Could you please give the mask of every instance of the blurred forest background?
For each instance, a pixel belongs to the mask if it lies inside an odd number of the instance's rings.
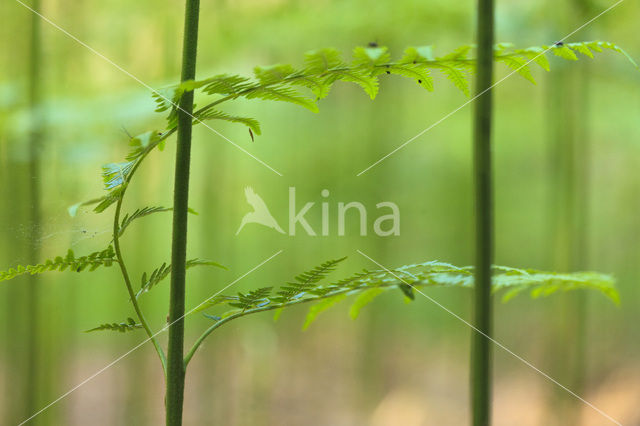
[[[282,254],[229,289],[234,291],[281,283],[327,259],[350,256],[333,278],[376,266],[356,252],[357,248],[388,267],[435,259],[465,265],[473,263],[473,237],[470,109],[469,105],[361,177],[357,173],[468,100],[440,75],[432,94],[403,79],[383,79],[380,94],[374,103],[358,88],[340,83],[320,105],[319,115],[286,104],[237,102],[226,111],[259,118],[264,131],[253,144],[244,126],[213,122],[213,127],[284,174],[278,176],[203,126],[195,128],[190,205],[200,214],[190,217],[190,256],[217,260],[230,270],[195,269],[188,272],[188,310],[282,248]],[[570,293],[534,301],[522,295],[505,305],[496,300],[495,338],[624,424],[640,424],[640,328],[640,219],[640,74],[621,56],[607,53],[575,63],[551,59],[552,73],[535,70],[536,86],[515,75],[495,88],[496,264],[552,270],[595,270],[616,275],[622,302],[618,308],[597,293]],[[289,310],[275,323],[269,313],[230,323],[212,336],[194,359],[187,378],[185,423],[191,425],[455,425],[468,423],[468,361],[470,328],[423,297],[405,305],[400,292],[380,297],[353,322],[347,315],[347,302],[327,312],[305,332],[300,330],[307,307]],[[28,261],[35,252],[41,260],[73,250],[79,255],[102,249],[110,242],[111,216],[82,209],[74,219],[67,212],[68,206],[102,194],[100,165],[122,159],[128,150],[128,136],[164,126],[147,89],[49,24],[41,21],[41,52],[36,80],[30,79],[32,13],[14,0],[0,2],[0,197],[0,270]],[[239,0],[202,2],[197,74],[201,78],[224,72],[250,74],[253,66],[280,63],[301,64],[304,51],[332,46],[348,54],[353,47],[375,41],[400,56],[405,46],[434,44],[438,55],[474,40],[474,5],[472,1]],[[89,274],[55,273],[0,283],[0,424],[17,424],[143,340],[143,333],[82,333],[104,322],[121,322],[132,313],[119,272],[113,267]],[[173,0],[42,2],[41,13],[154,88],[178,81],[181,49],[183,2]],[[147,344],[35,418],[30,425],[149,425],[163,423],[163,378],[151,344]],[[609,424],[606,419],[504,351],[495,347],[495,425]],[[611,0],[563,2],[503,1],[497,3],[497,39],[521,47],[554,43],[611,5]],[[296,186],[298,203],[316,202],[307,217],[318,232],[321,201],[330,202],[332,236],[283,235],[253,224],[235,236],[241,218],[249,209],[242,189],[252,185],[284,228],[288,214],[288,187]],[[125,238],[124,254],[135,277],[170,259],[170,212],[138,221]],[[148,205],[172,205],[173,145],[146,161],[125,205],[127,212]],[[638,2],[625,1],[567,41],[599,39],[617,43],[638,60]],[[350,224],[344,237],[336,236],[337,202],[361,201],[369,211],[369,235],[362,238]],[[35,80],[39,85],[42,119],[40,171],[34,174],[29,150],[30,94]],[[380,201],[397,202],[401,212],[401,236],[379,237],[371,231]],[[427,294],[464,318],[470,318],[470,291],[430,288]],[[166,323],[168,279],[141,302],[155,330]],[[199,314],[187,318],[187,341],[191,342],[210,321]],[[40,186],[42,217],[34,222],[30,214],[34,182]],[[498,65],[497,79],[508,73]]]

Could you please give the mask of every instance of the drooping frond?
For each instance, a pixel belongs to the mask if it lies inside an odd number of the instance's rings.
[[[203,310],[222,305],[226,305],[234,309],[215,316],[215,321],[222,323],[248,314],[281,309],[299,304],[318,302],[311,307],[304,326],[308,327],[320,313],[349,296],[356,296],[349,313],[352,318],[356,318],[362,308],[386,291],[398,290],[409,299],[419,299],[426,287],[472,288],[474,279],[473,267],[458,267],[447,263],[435,261],[408,265],[389,270],[362,271],[342,280],[322,285],[317,284],[330,270],[334,270],[342,259],[335,261],[326,262],[320,266],[298,276],[295,283],[285,283],[274,294],[271,287],[265,287],[246,294],[241,293],[237,296],[218,295],[205,302],[198,310]],[[581,289],[597,290],[615,303],[619,303],[619,298],[612,276],[593,272],[557,273],[500,266],[493,266],[493,293],[502,293],[505,302],[522,292],[527,292],[533,297],[548,296],[559,291],[567,291]]]
[[[257,135],[261,135],[261,130],[259,122],[255,119],[248,117],[232,116],[228,114],[221,111],[215,110],[208,110],[201,113],[195,115],[196,121],[217,120],[221,120],[243,124],[253,131]]]
[[[429,91],[434,91],[433,80],[429,70],[419,65],[410,63],[408,64],[398,64],[386,66],[386,72],[390,74],[394,74],[412,78],[421,86]]]
[[[115,331],[123,333],[143,328],[143,326],[135,321],[134,319],[129,317],[126,322],[118,323],[106,323],[94,328],[84,331],[88,333],[90,332],[101,331]]]
[[[245,124],[254,134],[260,134],[260,125],[254,118],[233,116],[219,110],[222,103],[240,98],[270,100],[290,103],[301,106],[314,112],[318,111],[318,101],[328,95],[333,84],[340,81],[358,84],[372,99],[377,95],[379,88],[379,79],[389,74],[410,78],[430,92],[434,89],[432,70],[437,70],[466,95],[470,96],[469,77],[475,71],[476,60],[471,54],[475,47],[471,45],[464,45],[445,55],[436,57],[432,46],[407,47],[399,59],[394,60],[386,47],[357,47],[353,50],[351,62],[343,60],[339,51],[331,48],[320,49],[305,53],[302,67],[283,64],[255,67],[253,77],[228,74],[221,74],[201,80],[189,81],[156,91],[154,95],[158,111],[170,111],[166,131],[150,131],[130,139],[132,150],[124,162],[107,164],[104,168],[104,183],[109,192],[103,197],[73,206],[68,210],[74,215],[80,205],[97,204],[94,211],[101,212],[120,199],[139,163],[155,147],[162,148],[165,139],[176,131],[176,106],[183,94],[188,91],[199,91],[218,98],[194,112],[195,124],[200,120],[218,119]],[[573,61],[580,55],[593,59],[595,53],[610,50],[621,54],[637,67],[632,58],[620,47],[610,42],[589,41],[572,43],[560,43],[516,49],[509,43],[495,44],[494,58],[529,81],[535,82],[530,66],[533,62],[548,71],[551,67],[547,56],[551,55]],[[307,97],[304,91],[310,91],[314,98]]]
[[[249,99],[257,99],[279,101],[295,104],[303,107],[313,112],[318,112],[318,108],[316,104],[313,100],[302,95],[293,89],[283,85],[270,85],[268,86],[262,86],[251,91],[244,95]]]
[[[335,82],[342,81],[358,84],[373,99],[378,94],[380,76],[388,74],[411,78],[424,88],[432,92],[434,85],[431,70],[437,69],[464,94],[470,96],[469,77],[475,71],[476,59],[470,56],[475,46],[463,45],[447,55],[436,57],[432,46],[407,47],[400,59],[393,61],[387,47],[357,47],[353,50],[351,62],[345,62],[337,50],[330,48],[318,49],[305,54],[302,69],[286,64],[256,67],[253,78],[229,74],[221,74],[201,80],[192,80],[156,91],[154,97],[157,103],[157,111],[169,111],[167,131],[161,132],[148,132],[131,139],[132,151],[126,158],[127,163],[112,163],[105,166],[105,185],[111,192],[102,198],[95,210],[100,213],[119,199],[118,189],[124,187],[135,164],[156,146],[162,147],[165,139],[176,130],[176,106],[182,94],[188,91],[201,91],[209,95],[223,96],[194,112],[194,116],[199,120],[218,119],[246,124],[255,134],[260,134],[260,126],[254,118],[232,116],[218,109],[221,103],[239,98],[270,100],[290,103],[301,106],[314,112],[318,111],[317,102],[326,96]],[[511,44],[501,43],[495,45],[495,60],[504,64],[531,82],[535,82],[529,66],[533,62],[547,70],[551,67],[546,55],[551,54],[572,61],[577,59],[576,53],[592,58],[595,53],[608,49],[622,54],[635,65],[633,59],[622,49],[613,43],[597,41],[536,46],[523,49],[513,49]],[[309,99],[301,90],[309,89],[314,97]]]
[[[0,281],[4,281],[9,280],[21,275],[28,274],[34,275],[43,273],[49,271],[63,271],[68,269],[72,271],[79,272],[86,270],[93,271],[101,266],[110,266],[115,262],[117,262],[113,248],[110,245],[107,249],[100,251],[94,252],[86,256],[76,257],[72,250],[68,250],[67,254],[63,257],[59,256],[53,259],[48,259],[43,263],[35,265],[19,265],[6,271],[0,271]]]

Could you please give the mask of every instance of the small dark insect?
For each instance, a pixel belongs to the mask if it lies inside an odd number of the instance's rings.
[[[250,127],[249,130],[248,128],[249,132],[252,142],[254,142],[254,136],[252,131]]]
[[[391,74],[390,71],[389,72],[387,69],[386,74]]]
[[[562,46],[565,44],[561,41],[558,41],[553,44],[556,46]]]
[[[376,42],[369,42],[368,45],[368,47],[374,48],[378,47],[378,43]]]
[[[158,132],[158,136],[162,136],[163,133],[162,132]]]
[[[422,82],[422,80],[419,79],[418,82],[420,85]]]

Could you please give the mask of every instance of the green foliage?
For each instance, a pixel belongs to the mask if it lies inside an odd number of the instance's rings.
[[[220,323],[253,313],[282,309],[302,303],[315,303],[311,306],[303,327],[308,327],[320,313],[349,296],[357,296],[350,309],[350,316],[355,319],[362,308],[386,291],[399,289],[410,301],[415,299],[415,293],[423,294],[423,288],[436,286],[440,287],[471,288],[474,280],[473,267],[458,267],[447,263],[435,261],[402,266],[391,270],[376,270],[360,272],[341,280],[323,285],[319,284],[344,258],[327,262],[296,277],[296,283],[286,283],[274,292],[272,287],[264,287],[246,294],[240,293],[236,296],[217,295],[198,307],[199,311],[221,305],[234,308],[214,317],[208,316]],[[615,303],[619,304],[619,298],[612,276],[593,272],[558,273],[498,266],[493,266],[493,292],[502,294],[505,302],[522,292],[529,292],[532,297],[548,296],[557,292],[584,289],[597,290]]]
[[[307,315],[305,321],[303,325],[303,330],[306,330],[315,320],[320,313],[328,309],[341,301],[346,298],[347,293],[337,294],[337,295],[325,298],[321,300],[317,303],[311,306]]]
[[[136,294],[136,298],[150,290],[163,280],[169,276],[171,272],[171,265],[168,266],[166,262],[157,268],[148,276],[146,272],[142,274],[140,289]],[[194,258],[186,261],[186,270],[197,266],[212,266],[226,270],[226,267],[216,262]]]
[[[230,306],[238,308],[244,310],[250,309],[255,307],[259,307],[268,302],[267,296],[271,293],[272,287],[265,287],[253,290],[246,294],[239,292],[236,301],[229,302]]]
[[[372,288],[364,291],[359,294],[354,301],[350,308],[349,313],[350,317],[355,320],[359,315],[361,309],[372,302],[376,297],[384,292],[384,290],[380,288]]]
[[[106,249],[101,251],[94,252],[88,255],[76,257],[73,251],[70,249],[64,257],[58,256],[53,259],[48,259],[43,263],[35,265],[19,265],[6,271],[0,271],[0,281],[6,281],[25,274],[40,274],[49,271],[64,271],[68,269],[75,272],[81,272],[86,270],[93,271],[102,266],[110,266],[117,261],[112,246],[110,246]]]
[[[261,135],[261,130],[259,122],[255,119],[246,117],[232,116],[220,111],[213,110],[209,110],[197,115],[197,119],[200,121],[213,120],[221,120],[243,124],[250,129],[257,135]]]
[[[222,104],[239,98],[286,102],[317,112],[319,101],[328,95],[336,81],[358,84],[372,100],[378,95],[381,78],[392,75],[409,78],[427,91],[434,91],[433,70],[437,70],[465,95],[470,96],[469,79],[475,71],[476,61],[471,55],[474,46],[466,45],[438,58],[431,46],[408,47],[399,59],[394,60],[386,47],[355,47],[350,61],[345,61],[336,49],[326,48],[305,53],[302,67],[282,64],[254,68],[254,77],[226,74],[220,74],[198,81],[188,81],[154,92],[157,112],[167,112],[167,125],[164,131],[152,130],[130,138],[130,150],[123,161],[104,164],[102,175],[106,195],[69,207],[69,212],[73,217],[81,206],[95,205],[94,211],[100,213],[116,203],[113,234],[114,249],[110,246],[105,250],[76,258],[71,250],[67,255],[36,265],[19,266],[0,273],[0,282],[25,274],[36,274],[53,270],[92,270],[118,262],[139,322],[130,317],[123,323],[104,324],[87,331],[110,330],[122,332],[143,328],[153,343],[164,365],[165,355],[143,316],[137,298],[150,290],[171,274],[171,265],[164,263],[149,274],[142,274],[139,292],[134,291],[120,251],[119,239],[135,220],[152,214],[172,210],[164,207],[143,207],[119,219],[125,193],[139,166],[155,148],[162,149],[168,137],[176,132],[178,103],[184,93],[194,91],[210,97],[204,105],[193,113],[193,125],[208,120],[221,120],[245,125],[252,133],[261,134],[260,124],[255,118],[230,115],[221,109]],[[348,313],[355,319],[362,308],[386,291],[392,290],[403,294],[407,300],[414,300],[421,289],[431,286],[465,288],[473,286],[473,268],[456,266],[436,261],[404,266],[391,270],[365,270],[338,281],[321,284],[346,258],[328,261],[299,275],[277,288],[270,286],[231,296],[219,295],[204,302],[198,310],[227,306],[229,310],[218,315],[205,315],[215,323],[196,343],[185,359],[186,363],[202,340],[215,328],[229,321],[249,314],[273,310],[278,314],[284,309],[302,303],[312,304],[303,327],[308,327],[320,313],[350,296],[356,297]],[[523,292],[529,292],[532,297],[548,296],[556,292],[587,288],[597,290],[618,304],[619,298],[610,276],[591,272],[564,274],[495,266],[492,286],[506,301]],[[579,55],[593,58],[595,53],[608,49],[622,54],[635,65],[627,53],[612,43],[591,41],[515,49],[505,43],[495,45],[495,59],[531,82],[535,81],[529,65],[535,63],[547,72],[550,68],[548,54],[567,60],[576,61]],[[216,262],[192,259],[186,262],[186,268],[203,265],[225,268]]]
[[[434,91],[434,84],[431,69],[437,69],[456,87],[466,95],[470,96],[469,77],[475,71],[476,61],[470,56],[474,46],[464,45],[443,56],[435,57],[432,46],[407,47],[399,60],[393,61],[387,47],[355,47],[350,62],[345,61],[337,50],[330,48],[320,49],[305,53],[302,68],[280,64],[254,68],[254,78],[229,74],[220,74],[201,80],[190,80],[177,85],[157,90],[153,95],[159,112],[168,111],[166,131],[149,131],[130,139],[131,152],[126,156],[126,161],[106,164],[103,168],[103,177],[105,188],[109,192],[102,197],[69,207],[70,214],[74,215],[80,206],[97,204],[93,211],[102,212],[121,199],[131,178],[141,161],[156,147],[162,148],[165,140],[176,131],[176,108],[182,94],[188,91],[196,91],[219,97],[194,112],[194,124],[208,120],[222,120],[242,124],[258,135],[262,134],[259,123],[255,118],[234,116],[220,110],[220,104],[240,98],[287,102],[300,106],[314,112],[318,111],[318,101],[327,96],[333,84],[339,81],[354,83],[360,86],[373,100],[378,93],[380,76],[389,74],[410,78],[426,90]],[[504,64],[531,82],[535,81],[529,66],[533,62],[548,71],[550,67],[546,54],[551,54],[567,60],[577,60],[576,53],[592,58],[594,53],[607,49],[620,53],[635,65],[635,63],[625,51],[613,43],[597,41],[582,42],[529,47],[525,49],[513,49],[511,44],[501,43],[495,45],[495,60]],[[310,91],[313,97],[306,96],[304,90]]]
[[[279,289],[273,300],[279,303],[285,303],[299,297],[307,292],[312,291],[322,279],[323,279],[331,272],[335,270],[340,262],[344,261],[346,257],[328,261],[308,271],[301,273],[295,277],[295,282],[288,282]]]
[[[361,86],[372,99],[377,95],[380,75],[393,74],[411,78],[427,90],[433,90],[433,81],[429,69],[437,69],[460,90],[469,97],[469,76],[475,71],[476,61],[470,55],[474,46],[465,45],[444,56],[435,57],[432,46],[408,47],[400,59],[393,61],[387,47],[357,47],[353,50],[351,62],[345,61],[337,50],[330,48],[319,49],[306,53],[301,68],[281,64],[254,68],[254,79],[237,75],[222,74],[198,81],[189,81],[160,91],[155,97],[160,111],[168,110],[185,91],[200,90],[207,95],[222,95],[223,97],[200,108],[194,115],[197,120],[203,114],[221,103],[241,97],[252,99],[274,100],[292,103],[317,112],[317,102],[328,94],[333,84],[338,81],[351,82]],[[550,67],[546,55],[551,54],[572,61],[577,59],[574,51],[592,58],[594,53],[609,49],[622,54],[635,64],[626,52],[611,42],[589,41],[519,49],[514,49],[507,42],[495,45],[495,60],[505,64],[531,82],[535,82],[528,63],[534,62],[547,71]],[[310,90],[316,99],[308,98],[298,90],[301,86]],[[169,118],[169,130],[175,125],[170,114]],[[246,119],[237,122],[249,125]]]
[[[85,332],[106,331],[115,331],[123,333],[143,328],[141,324],[136,323],[134,319],[129,317],[126,322],[118,323],[106,323],[94,328],[85,331]]]
[[[127,175],[130,173],[135,163],[131,161],[126,162],[118,163],[110,163],[103,165],[103,180],[105,189],[109,190],[119,186],[125,183]]]
[[[118,235],[121,236],[129,225],[135,220],[155,213],[171,211],[173,208],[157,207],[146,207],[136,210],[130,214],[125,214],[118,229]]]

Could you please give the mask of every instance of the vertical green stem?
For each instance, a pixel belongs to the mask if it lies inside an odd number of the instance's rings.
[[[491,406],[491,343],[488,337],[491,333],[492,319],[491,290],[491,270],[493,251],[493,215],[491,151],[492,97],[491,87],[493,75],[494,11],[493,0],[478,0],[477,31],[478,59],[476,81],[476,92],[478,97],[474,104],[474,172],[475,188],[476,250],[475,289],[474,299],[475,315],[474,324],[477,330],[472,337],[471,374],[473,426],[485,426],[490,424]]]
[[[185,368],[183,361],[184,331],[186,257],[190,158],[192,130],[193,91],[183,93],[179,103],[177,133],[177,144],[174,191],[172,247],[172,266],[170,296],[168,350],[166,388],[166,426],[178,426],[182,424],[182,412],[184,392]],[[199,0],[186,0],[181,81],[195,79],[199,8]]]
[[[554,166],[551,175],[551,195],[549,209],[550,216],[553,220],[552,239],[554,243],[553,257],[555,270],[583,270],[588,266],[589,246],[589,169],[590,159],[589,120],[584,118],[589,116],[588,63],[581,63],[574,67],[562,66],[556,72],[549,87],[548,122],[550,126],[550,163]],[[553,357],[551,369],[557,378],[578,394],[583,394],[586,373],[587,325],[587,294],[578,292],[559,300],[554,312],[560,313],[557,330],[553,336],[555,346],[564,348]],[[557,28],[571,27],[585,21],[594,13],[588,1],[573,0],[564,7],[557,10],[557,16],[561,18]],[[554,414],[564,419],[568,423],[578,423],[580,414],[580,404],[563,392],[559,391],[550,395]]]
[[[42,117],[40,109],[41,97],[41,56],[40,17],[34,12],[31,16],[31,29],[29,49],[30,62],[28,75],[29,81],[29,106],[31,116],[30,120],[28,186],[29,194],[29,227],[28,260],[30,264],[37,264],[40,256],[39,246],[41,235],[41,219],[40,156],[42,133]],[[33,414],[37,409],[39,393],[39,366],[38,357],[40,353],[39,343],[38,310],[39,303],[38,299],[37,278],[34,274],[28,277],[27,292],[26,335],[28,340],[26,349],[27,367],[25,380],[26,386],[25,404],[26,416]],[[35,12],[40,12],[40,0],[34,0],[31,5]]]

